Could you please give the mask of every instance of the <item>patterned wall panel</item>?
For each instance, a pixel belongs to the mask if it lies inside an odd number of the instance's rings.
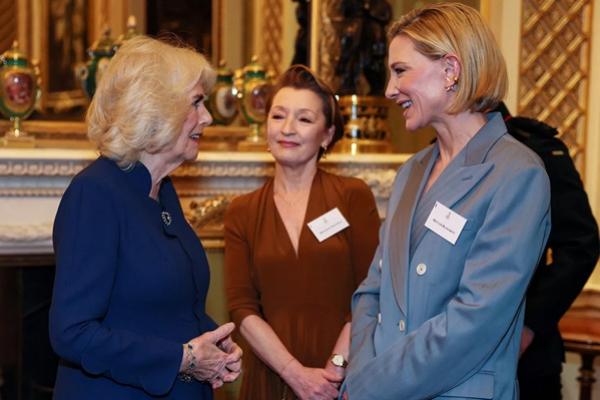
[[[264,0],[263,38],[263,47],[260,62],[269,70],[274,71],[276,75],[279,75],[283,55],[282,46],[282,29],[283,7],[282,0]]]
[[[10,48],[13,42],[16,38],[17,24],[17,17],[16,13],[17,9],[16,4],[16,0],[0,0],[0,17],[0,53],[1,53]]]
[[[589,111],[587,106],[590,64],[590,50],[592,11],[592,0],[523,0],[523,9],[518,109],[519,114],[539,119],[559,129],[561,137],[569,148],[579,172],[583,172],[586,129],[586,119]]]

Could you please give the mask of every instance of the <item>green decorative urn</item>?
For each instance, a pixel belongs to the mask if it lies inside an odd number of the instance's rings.
[[[253,143],[259,147],[266,147],[266,141],[260,134],[260,128],[266,119],[266,103],[273,87],[271,78],[267,74],[264,67],[258,63],[258,56],[253,56],[250,64],[244,67],[241,73],[237,73],[238,77],[234,82],[236,87],[238,100],[240,101],[242,113],[251,128],[251,134],[241,146],[248,145],[254,148]]]
[[[208,105],[210,111],[216,124],[221,125],[227,125],[231,124],[238,114],[237,95],[237,89],[234,89],[234,82],[233,78],[234,74],[232,70],[226,67],[225,61],[221,59],[217,72],[217,81],[209,98]]]
[[[7,51],[0,56],[0,113],[13,122],[13,126],[5,135],[5,141],[14,140],[29,141],[33,141],[33,138],[28,136],[21,128],[21,121],[29,116],[32,112],[41,93],[40,86],[40,75],[37,67],[32,67],[24,54],[19,50],[17,41],[14,41],[11,49]]]
[[[79,65],[78,74],[83,90],[89,99],[91,99],[95,92],[97,85],[101,78],[103,73],[116,50],[115,42],[110,36],[110,29],[106,27],[101,38],[94,43],[88,51],[90,59],[85,65]]]

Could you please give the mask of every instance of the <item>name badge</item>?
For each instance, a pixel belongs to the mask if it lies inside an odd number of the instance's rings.
[[[425,223],[426,227],[452,244],[455,244],[466,223],[467,219],[438,202],[436,202],[430,214]]]
[[[337,207],[307,223],[308,226],[319,242],[321,242],[348,227],[349,224]]]

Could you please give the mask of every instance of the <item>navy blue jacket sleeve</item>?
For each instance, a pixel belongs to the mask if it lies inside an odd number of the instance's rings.
[[[110,328],[103,323],[110,300],[112,287],[118,273],[118,255],[122,250],[119,237],[122,224],[119,215],[125,211],[121,210],[106,186],[92,179],[77,177],[72,183],[63,197],[55,221],[53,236],[56,261],[56,273],[50,317],[50,337],[53,348],[63,359],[81,366],[87,373],[109,377],[119,383],[140,387],[152,395],[160,395],[168,392],[175,381],[182,358],[182,344],[140,333]]]

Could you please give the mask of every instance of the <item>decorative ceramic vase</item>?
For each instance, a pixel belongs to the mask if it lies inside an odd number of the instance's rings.
[[[110,36],[110,29],[106,27],[101,38],[92,45],[88,52],[90,59],[85,65],[81,65],[78,69],[78,74],[83,90],[89,99],[93,97],[98,83],[110,60],[115,53],[116,49],[114,40]]]
[[[28,137],[26,133],[21,128],[21,121],[29,116],[34,109],[36,102],[39,98],[41,93],[40,86],[40,76],[39,71],[36,67],[32,67],[24,54],[19,50],[17,41],[14,41],[11,49],[7,51],[0,56],[0,112],[7,118],[13,122],[13,126],[5,135],[5,140],[18,139],[34,141],[32,137]]]
[[[268,77],[264,67],[258,63],[258,56],[253,56],[250,64],[244,67],[241,74],[236,81],[237,96],[240,102],[242,113],[251,128],[251,134],[245,141],[261,145],[265,145],[265,140],[260,134],[260,126],[266,121],[266,102],[272,90],[272,80]]]
[[[226,63],[222,60],[219,64],[219,68],[217,70],[217,80],[208,102],[208,107],[213,117],[215,124],[220,125],[228,125],[233,122],[238,113],[237,97],[237,90],[234,89],[234,83],[233,78],[234,74],[232,70],[226,67]]]

